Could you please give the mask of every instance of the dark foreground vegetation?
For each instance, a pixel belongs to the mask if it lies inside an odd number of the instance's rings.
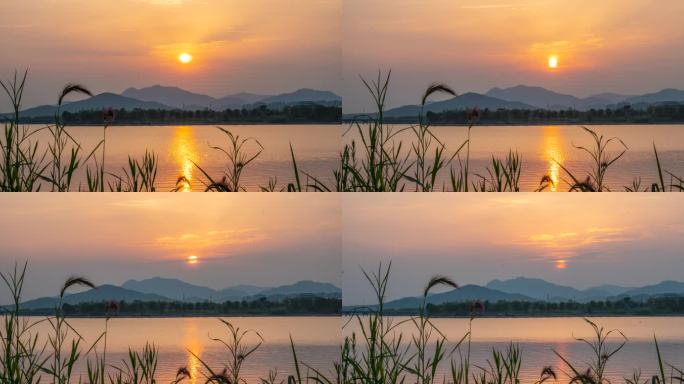
[[[326,124],[340,123],[342,111],[341,107],[315,104],[288,105],[278,109],[273,109],[266,106],[250,109],[229,109],[218,111],[208,109],[194,110],[136,109],[132,110],[120,109],[113,109],[116,116],[116,125],[160,125],[173,124],[177,125],[202,124],[313,124],[317,123]],[[95,110],[90,111],[68,112],[62,112],[61,118],[65,124],[74,125],[100,125],[102,121],[102,112]],[[22,118],[23,123],[39,123],[48,124],[54,121],[54,117],[41,117],[37,118]]]
[[[435,275],[422,291],[423,302],[417,309],[417,313],[403,320],[396,320],[384,310],[385,298],[391,268],[380,265],[375,273],[364,272],[377,296],[377,303],[362,314],[347,316],[347,327],[352,323],[357,328],[341,341],[339,361],[330,362],[331,370],[318,370],[298,360],[295,343],[291,343],[293,373],[281,379],[274,368],[259,384],[303,384],[402,384],[406,383],[429,384],[521,384],[520,373],[524,352],[515,342],[502,349],[494,348],[485,363],[471,361],[472,324],[488,307],[477,301],[470,304],[470,327],[458,340],[448,339],[431,321],[432,315],[425,302],[432,289],[441,285],[458,289],[458,285],[447,277]],[[0,382],[10,384],[67,383],[114,384],[156,384],[159,348],[150,342],[140,346],[131,346],[127,359],[116,361],[107,360],[108,323],[122,310],[115,302],[104,305],[103,333],[89,345],[70,324],[62,301],[68,291],[77,286],[95,287],[93,283],[82,277],[70,277],[59,292],[60,302],[45,319],[35,320],[21,315],[21,298],[26,271],[25,265],[1,276],[13,300],[13,304],[5,308],[0,334]],[[617,384],[615,378],[608,378],[607,369],[611,360],[629,341],[619,330],[608,330],[586,318],[594,334],[594,339],[576,339],[587,346],[585,354],[576,362],[556,350],[548,351],[562,361],[562,365],[539,367],[540,377],[534,384],[561,382],[573,384]],[[246,384],[241,372],[243,365],[264,341],[257,330],[243,330],[220,318],[226,330],[225,338],[211,339],[225,347],[225,360],[218,366],[211,365],[189,350],[201,363],[201,377],[191,377],[187,367],[179,367],[174,384],[191,380],[202,383],[229,384]],[[654,337],[656,354],[650,358],[659,365],[658,374],[645,378],[637,368],[632,372],[623,372],[624,384],[675,384],[684,381],[684,370],[667,363]],[[48,333],[39,338],[34,329],[41,321],[49,324]],[[74,370],[78,363],[87,365],[86,373],[77,374]],[[447,347],[447,342],[456,344],[455,348]]]
[[[201,302],[135,301],[131,302],[117,301],[117,314],[124,316],[214,316],[290,316],[313,315],[333,315],[340,314],[341,308],[341,299],[315,296],[287,297],[279,301],[271,301],[265,298],[251,301],[229,301],[218,303],[207,301]],[[74,317],[107,317],[105,302],[88,302],[75,304],[63,304],[62,309],[65,316]],[[45,315],[53,313],[53,309],[24,310],[21,314],[34,315]]]
[[[290,191],[392,192],[397,191],[520,192],[520,177],[525,161],[514,148],[505,156],[492,156],[490,164],[482,171],[474,172],[470,165],[471,132],[484,119],[495,118],[498,111],[477,110],[446,112],[444,122],[454,119],[468,126],[466,137],[451,150],[430,128],[440,116],[423,113],[430,98],[438,94],[456,94],[445,84],[433,84],[426,89],[421,98],[417,122],[398,127],[387,120],[384,114],[391,73],[383,76],[379,73],[375,81],[363,81],[374,101],[377,112],[350,122],[340,150],[338,166],[326,177],[315,177],[299,166],[296,157],[296,143],[291,143],[292,182],[281,184],[275,174],[258,187],[262,191]],[[93,148],[86,148],[68,132],[67,124],[81,118],[59,112],[64,98],[71,93],[91,94],[87,87],[71,84],[65,87],[59,97],[54,121],[42,127],[23,124],[20,109],[26,78],[26,73],[8,82],[0,82],[13,107],[13,113],[5,118],[3,135],[0,139],[0,191],[122,191],[126,192],[157,191],[156,180],[159,156],[153,152],[131,155],[119,172],[105,171],[107,135],[108,128],[122,118],[117,111],[107,109],[101,114],[102,138]],[[574,147],[591,163],[590,170],[569,169],[560,159],[554,159],[563,173],[559,180],[548,174],[539,175],[539,183],[535,191],[560,190],[587,192],[611,191],[606,182],[609,171],[630,148],[617,137],[606,137],[597,131],[582,127],[591,140],[591,145]],[[264,149],[257,137],[242,137],[225,128],[217,127],[225,136],[224,144],[210,142],[209,147],[225,156],[226,164],[223,174],[210,174],[194,162],[206,191],[231,192],[245,191],[241,176],[252,162],[259,158]],[[653,144],[653,172],[646,175],[634,175],[632,183],[619,190],[634,192],[684,191],[684,177],[662,167],[655,142]],[[670,105],[648,109],[654,117],[668,119],[672,113],[679,114],[682,109],[670,110]],[[587,117],[622,114],[633,117],[634,110],[623,109],[618,111],[589,111]],[[191,181],[180,175],[172,191],[187,190]],[[333,112],[328,110],[306,112],[296,109],[288,110],[293,116]],[[82,122],[96,121],[99,113],[84,113]],[[76,181],[77,170],[86,173],[86,182]],[[246,119],[242,110],[231,112]],[[553,112],[545,112],[550,119],[561,118],[553,116]],[[562,112],[572,117],[575,112]],[[269,110],[256,111],[268,115]],[[518,113],[505,111],[501,114]],[[193,111],[192,119],[198,118]]]

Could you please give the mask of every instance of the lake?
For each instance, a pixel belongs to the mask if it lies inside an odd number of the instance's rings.
[[[197,163],[216,179],[220,179],[228,163],[224,154],[209,147],[218,145],[225,147],[228,143],[227,137],[214,126],[113,126],[107,129],[107,170],[120,174],[129,154],[141,158],[146,149],[153,150],[159,155],[157,186],[158,191],[168,191],[174,188],[179,176],[185,176],[191,182],[182,188],[187,191],[204,191],[201,172],[192,164]],[[522,191],[532,191],[538,188],[542,176],[547,173],[559,183],[553,190],[562,191],[568,188],[561,180],[568,179],[556,161],[560,162],[583,180],[591,166],[590,156],[572,146],[592,146],[591,137],[578,126],[541,126],[474,126],[471,135],[471,172],[482,175],[486,174],[485,167],[491,166],[491,156],[505,156],[511,148],[521,153],[523,163],[520,184]],[[292,142],[299,168],[332,185],[332,170],[339,166],[339,153],[342,143],[357,137],[353,129],[342,138],[347,125],[236,125],[224,127],[243,137],[255,137],[265,147],[261,155],[243,171],[241,182],[249,190],[254,191],[267,184],[270,177],[277,177],[279,188],[294,180],[289,146]],[[658,179],[653,143],[657,145],[663,168],[684,177],[684,125],[606,125],[589,127],[608,137],[619,137],[629,148],[628,152],[608,170],[606,183],[611,190],[620,191],[636,177],[642,177],[642,188],[647,187]],[[437,126],[432,129],[451,151],[456,150],[467,138],[467,126]],[[84,148],[92,148],[102,137],[102,127],[68,127],[70,133],[84,144]],[[448,183],[449,176],[447,171],[442,173],[439,184]],[[617,146],[610,146],[608,151],[616,154]],[[84,173],[80,173],[79,181],[85,185]],[[247,145],[247,152],[255,147]]]
[[[591,136],[578,126],[569,125],[555,126],[534,125],[536,126],[473,126],[471,133],[471,153],[470,168],[473,173],[487,175],[485,167],[491,167],[492,154],[498,157],[506,156],[509,150],[517,150],[522,158],[522,167],[520,185],[522,191],[533,191],[538,188],[542,176],[547,173],[560,184],[550,190],[563,191],[569,189],[562,179],[569,179],[563,172],[556,161],[561,163],[583,181],[592,164],[588,154],[575,148],[573,145],[591,147],[593,143]],[[609,138],[618,137],[630,148],[625,155],[607,170],[607,186],[614,191],[623,191],[623,186],[630,185],[635,177],[642,177],[642,189],[657,181],[658,176],[653,147],[655,141],[663,168],[680,177],[684,176],[684,125],[618,125],[586,126]],[[467,138],[467,126],[436,126],[432,128],[434,135],[445,143],[450,155],[462,145]],[[618,142],[608,147],[608,152],[616,154],[622,148]],[[438,184],[449,183],[449,173],[447,169],[439,180]],[[358,137],[352,129],[347,140]],[[408,138],[413,134],[405,133],[400,138]],[[405,126],[397,125],[394,129],[400,129]],[[465,156],[465,149],[461,154]]]
[[[158,191],[171,191],[175,186],[180,175],[191,181],[183,186],[184,191],[203,191],[205,187],[201,180],[203,176],[192,162],[196,163],[216,180],[220,180],[228,164],[227,156],[209,146],[228,147],[228,137],[214,126],[206,125],[191,126],[111,126],[107,130],[105,170],[122,175],[121,167],[127,165],[128,155],[141,159],[146,150],[154,150],[159,157],[159,163],[156,186]],[[260,156],[243,170],[241,182],[249,190],[259,190],[260,186],[267,185],[270,177],[277,177],[278,185],[283,187],[294,179],[290,150],[290,142],[293,147],[299,168],[317,178],[326,179],[332,177],[332,169],[337,166],[342,129],[340,125],[233,125],[224,127],[243,138],[255,137],[264,148]],[[69,126],[68,131],[89,153],[103,137],[103,128],[94,126]],[[79,173],[75,188],[80,183],[87,189],[85,171]],[[259,148],[251,142],[244,147],[248,154],[253,154]]]
[[[531,384],[538,380],[542,368],[549,365],[553,366],[558,375],[558,382],[569,382],[568,378],[560,370],[569,370],[552,351],[556,350],[571,362],[586,370],[584,362],[589,360],[591,351],[586,344],[576,341],[573,337],[593,338],[592,328],[581,318],[479,318],[474,320],[472,328],[473,335],[471,353],[473,363],[480,366],[487,366],[486,360],[491,358],[492,348],[505,349],[511,341],[518,343],[522,350],[521,379],[524,384]],[[684,317],[604,317],[590,319],[607,330],[619,328],[629,340],[626,346],[611,359],[607,367],[607,374],[614,383],[623,382],[623,376],[631,377],[634,369],[641,369],[643,378],[649,378],[657,372],[658,367],[656,351],[653,341],[654,334],[658,337],[661,353],[666,361],[680,368],[684,366]],[[432,320],[451,342],[447,350],[451,350],[455,345],[468,331],[469,319],[459,318],[436,318]],[[437,379],[439,383],[443,374],[447,374],[449,368],[448,363],[443,366]],[[345,331],[345,335],[356,329],[357,325],[350,323]],[[411,330],[407,325],[398,328],[407,333]],[[407,318],[397,317],[393,319],[395,324]]]
[[[173,380],[179,367],[187,367],[193,377],[188,383],[204,383],[201,363],[187,351],[193,351],[218,372],[229,358],[227,350],[209,337],[227,339],[228,328],[215,318],[113,318],[108,322],[107,363],[114,364],[127,357],[129,346],[140,351],[147,341],[155,343],[159,348],[158,383],[167,383]],[[260,383],[259,378],[268,376],[269,370],[277,369],[279,378],[284,380],[294,369],[289,336],[292,335],[300,361],[326,372],[333,369],[332,362],[339,360],[340,317],[242,317],[234,318],[224,317],[228,322],[243,329],[253,329],[258,331],[264,339],[262,346],[243,363],[243,374],[248,383]],[[92,343],[104,331],[105,319],[69,319],[70,324],[82,335],[87,343]],[[49,330],[48,324],[42,323],[38,329],[41,334]],[[250,337],[245,340],[251,345],[259,338]],[[78,367],[77,374],[86,372],[83,364]]]

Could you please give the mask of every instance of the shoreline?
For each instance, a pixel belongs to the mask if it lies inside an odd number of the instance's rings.
[[[531,314],[518,315],[510,314],[493,315],[479,314],[475,316],[467,315],[429,315],[431,319],[468,319],[472,318],[477,319],[526,319],[549,318],[618,318],[622,317],[627,318],[645,318],[660,317],[675,318],[680,317],[684,318],[684,313],[676,314],[624,314],[594,313],[588,314],[560,314],[556,315],[550,314],[541,314],[537,315]],[[384,316],[391,317],[406,317],[417,316],[417,313],[384,313]],[[369,315],[366,313],[357,313],[343,312],[342,317],[350,318],[357,315],[364,316]]]
[[[125,315],[117,315],[113,316],[101,315],[85,315],[81,316],[77,315],[65,315],[65,318],[74,319],[116,319],[155,319],[178,318],[252,318],[258,317],[281,318],[309,317],[316,318],[341,318],[341,314],[199,314],[177,315],[161,315],[157,314],[143,315]],[[54,316],[54,314],[20,314],[21,317],[47,317]]]

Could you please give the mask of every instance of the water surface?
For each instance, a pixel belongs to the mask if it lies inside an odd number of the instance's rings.
[[[592,328],[581,318],[555,318],[479,318],[472,321],[472,333],[471,358],[474,364],[487,367],[487,359],[491,360],[491,348],[506,349],[511,341],[519,344],[522,350],[521,378],[523,383],[531,384],[538,380],[542,367],[553,366],[559,375],[558,382],[569,382],[568,377],[561,372],[570,370],[552,351],[557,351],[572,363],[586,370],[585,362],[591,359],[591,348],[574,338],[586,338],[590,341],[593,337]],[[684,317],[602,317],[590,319],[607,330],[618,329],[628,338],[626,346],[611,359],[607,367],[607,373],[613,383],[622,383],[624,377],[631,377],[634,369],[641,369],[643,379],[657,374],[658,364],[653,336],[657,335],[662,355],[665,360],[681,369],[684,365]],[[459,318],[437,318],[432,321],[448,338],[450,351],[469,330],[469,319]],[[345,334],[358,330],[358,326],[352,322],[345,328]],[[440,368],[439,379],[448,373],[449,367],[447,363]],[[621,339],[618,333],[610,339],[611,346],[616,346]],[[406,333],[405,338],[413,329],[407,324],[397,328]],[[407,318],[397,317],[392,319],[396,325]],[[465,344],[462,349],[464,354],[466,349]],[[458,361],[458,352],[455,356]]]
[[[127,357],[129,347],[141,351],[146,342],[153,343],[159,347],[158,383],[167,383],[173,380],[179,367],[187,367],[193,378],[189,383],[204,383],[201,363],[188,352],[191,351],[219,371],[230,356],[223,346],[209,337],[227,339],[228,329],[215,318],[111,318],[108,324],[107,359],[108,364],[116,364]],[[280,379],[286,379],[288,374],[292,374],[294,367],[290,343],[290,334],[295,343],[299,359],[315,368],[325,371],[332,369],[332,362],[338,359],[341,321],[339,317],[240,317],[236,318],[222,318],[241,328],[258,330],[264,340],[262,346],[246,360],[243,366],[243,374],[248,383],[259,383],[259,378],[268,376],[269,370],[277,369]],[[69,319],[70,324],[84,337],[86,344],[91,343],[101,335],[105,328],[105,319]],[[44,336],[50,330],[44,322],[37,330]],[[253,335],[245,340],[252,346],[259,339]],[[77,375],[83,373],[85,378],[85,365],[78,366]]]
[[[220,180],[229,165],[226,155],[210,146],[229,147],[228,137],[214,126],[206,125],[186,126],[110,126],[106,132],[106,171],[122,175],[121,167],[126,166],[129,156],[141,159],[146,150],[153,150],[160,157],[156,184],[158,191],[169,191],[175,187],[180,175],[191,182],[181,186],[183,191],[201,191],[205,189],[202,180],[206,180],[194,164],[198,164],[203,169],[215,180]],[[260,186],[267,186],[270,178],[277,178],[279,188],[294,180],[290,149],[291,143],[299,167],[313,176],[326,180],[332,176],[332,169],[336,167],[341,138],[341,125],[231,125],[222,127],[243,138],[256,138],[264,148],[258,158],[244,169],[240,182],[249,190],[259,190]],[[89,153],[103,137],[103,128],[95,126],[74,126],[66,129]],[[245,155],[254,155],[259,147],[252,142],[244,145]],[[87,188],[85,172],[79,172],[74,188],[78,190],[78,183]]]
[[[474,126],[471,131],[470,164],[471,173],[487,175],[486,167],[491,168],[492,156],[503,157],[511,150],[518,150],[523,162],[520,180],[521,191],[533,191],[538,188],[542,177],[547,173],[557,184],[547,190],[562,191],[569,189],[566,180],[571,180],[563,171],[559,163],[566,167],[582,182],[593,166],[590,155],[574,147],[583,146],[590,148],[594,145],[591,136],[579,126],[568,125],[556,126],[533,125],[535,126]],[[684,176],[684,125],[677,125],[613,125],[587,126],[608,139],[614,137],[621,139],[628,148],[626,154],[607,170],[606,183],[612,191],[623,191],[625,186],[632,185],[633,179],[641,177],[642,190],[658,180],[657,168],[652,144],[657,144],[659,156],[664,168],[681,177]],[[463,126],[436,126],[431,128],[438,139],[445,143],[450,156],[467,140],[468,128]],[[623,147],[616,141],[607,147],[609,154],[615,156]],[[439,181],[438,185],[449,184],[449,172],[445,171]],[[352,130],[346,141],[359,135]],[[412,136],[408,133],[398,136],[404,140]],[[405,126],[397,125],[393,129],[400,129]],[[466,153],[464,148],[461,154],[464,159]],[[477,180],[477,176],[471,176],[471,180]],[[666,175],[666,184],[670,177]]]

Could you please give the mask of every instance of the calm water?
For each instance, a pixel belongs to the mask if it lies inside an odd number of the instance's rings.
[[[203,383],[201,372],[201,363],[187,351],[195,353],[211,366],[220,370],[224,361],[228,361],[228,353],[221,345],[209,339],[209,336],[225,339],[228,335],[226,327],[214,318],[114,318],[109,321],[109,329],[107,359],[108,363],[118,363],[127,356],[129,346],[140,351],[147,341],[154,342],[159,348],[158,383],[168,383],[173,379],[179,367],[187,367],[193,378],[190,383]],[[267,377],[269,369],[277,369],[281,379],[285,379],[294,369],[289,338],[291,334],[296,346],[299,359],[317,369],[327,371],[332,369],[332,362],[338,360],[341,319],[334,317],[242,317],[238,318],[223,318],[243,329],[256,329],[264,339],[264,343],[243,365],[244,376],[248,383],[259,383],[259,377]],[[104,330],[104,319],[73,319],[69,322],[85,338],[86,342],[92,343]],[[44,323],[39,329],[41,333],[48,331]],[[81,365],[77,373],[85,373],[85,367]],[[253,337],[247,342],[252,343],[257,339]]]
[[[582,151],[575,149],[573,145],[591,147],[593,143],[591,136],[578,126],[567,126],[474,126],[471,132],[471,171],[486,176],[485,166],[491,167],[491,156],[503,157],[508,154],[509,149],[517,150],[522,156],[521,191],[532,191],[538,188],[539,182],[544,174],[549,173],[554,180],[561,181],[557,190],[568,190],[567,185],[561,180],[566,179],[556,161],[560,162],[578,177],[585,177],[591,165],[589,155]],[[663,167],[681,177],[684,173],[684,125],[607,125],[588,127],[607,137],[619,137],[629,148],[628,152],[608,170],[606,182],[611,190],[622,191],[624,185],[631,185],[634,177],[642,177],[642,187],[649,185],[657,180],[657,169],[652,144],[656,143]],[[432,128],[436,136],[445,143],[452,154],[467,139],[467,127],[457,126],[438,126]],[[609,146],[609,152],[617,154],[616,150],[621,148],[618,144]],[[449,183],[447,170],[439,184]]]
[[[484,318],[473,321],[473,342],[471,351],[472,361],[477,365],[486,366],[486,360],[490,359],[492,348],[505,349],[511,341],[519,343],[522,349],[522,361],[521,376],[524,383],[533,383],[538,380],[542,367],[552,365],[559,375],[559,382],[568,382],[567,378],[559,369],[567,370],[567,366],[551,351],[556,350],[570,361],[583,368],[587,367],[582,363],[590,359],[590,349],[585,344],[575,341],[574,337],[592,338],[592,329],[580,318]],[[649,378],[658,370],[656,352],[653,340],[654,333],[658,338],[661,352],[666,361],[678,367],[684,367],[684,317],[610,317],[591,319],[607,329],[620,329],[629,340],[625,348],[616,354],[608,365],[607,372],[614,383],[620,383],[625,376],[631,377],[633,369],[641,369],[643,378]],[[460,340],[468,330],[469,319],[433,319],[434,323],[452,342]],[[442,368],[441,374],[447,374],[448,364]],[[350,324],[345,333],[357,328]],[[396,317],[395,323],[404,319]],[[406,326],[401,330],[409,330]]]
[[[201,125],[197,126],[112,126],[107,129],[106,154],[106,171],[122,174],[121,167],[127,164],[128,155],[141,159],[146,149],[155,151],[159,156],[159,165],[157,177],[157,191],[168,191],[174,188],[179,175],[191,180],[184,190],[204,191],[201,172],[193,166],[193,162],[197,163],[215,179],[220,179],[228,164],[225,155],[209,146],[228,147],[228,138],[214,126]],[[267,185],[270,177],[276,177],[279,185],[284,186],[294,178],[289,146],[292,142],[299,168],[318,178],[326,179],[333,176],[331,171],[337,164],[342,129],[340,125],[233,125],[224,127],[236,135],[257,138],[264,148],[260,156],[244,170],[241,181],[248,190],[259,190],[259,186]],[[102,138],[102,127],[78,126],[67,129],[89,152]],[[249,144],[244,147],[248,154],[253,154],[257,146]],[[85,172],[77,176],[86,189]]]
[[[193,165],[193,160],[219,180],[227,164],[225,156],[208,145],[227,146],[227,138],[213,126],[115,126],[109,128],[107,134],[107,169],[121,174],[121,167],[126,164],[128,154],[141,158],[147,148],[159,154],[158,191],[171,191],[180,175],[192,180],[185,190],[203,190],[199,172]],[[591,165],[589,155],[575,148],[572,145],[592,146],[592,138],[578,126],[477,126],[472,129],[471,144],[471,170],[478,174],[485,174],[485,167],[491,164],[491,156],[505,156],[510,149],[516,149],[522,156],[521,188],[525,191],[535,190],[544,174],[548,173],[560,183],[556,190],[568,190],[562,179],[567,179],[556,162],[561,162],[579,177],[586,175]],[[256,137],[265,147],[260,157],[246,168],[241,181],[249,190],[258,190],[260,186],[268,184],[269,177],[277,177],[280,188],[293,180],[289,143],[293,145],[300,169],[331,184],[332,170],[338,166],[338,154],[342,143],[357,137],[352,129],[344,138],[341,134],[347,126],[333,125],[239,125],[226,127],[242,137]],[[642,188],[657,181],[657,170],[652,145],[656,143],[664,168],[679,176],[684,175],[684,125],[609,125],[589,127],[608,137],[618,136],[629,148],[627,154],[610,168],[607,175],[607,184],[612,190],[621,191],[637,177],[642,177]],[[434,132],[452,151],[457,149],[467,137],[467,128],[458,126],[433,127]],[[70,127],[69,131],[88,148],[92,148],[102,137],[102,127]],[[448,183],[448,170],[439,183]],[[80,174],[80,181],[85,184],[84,174]]]

